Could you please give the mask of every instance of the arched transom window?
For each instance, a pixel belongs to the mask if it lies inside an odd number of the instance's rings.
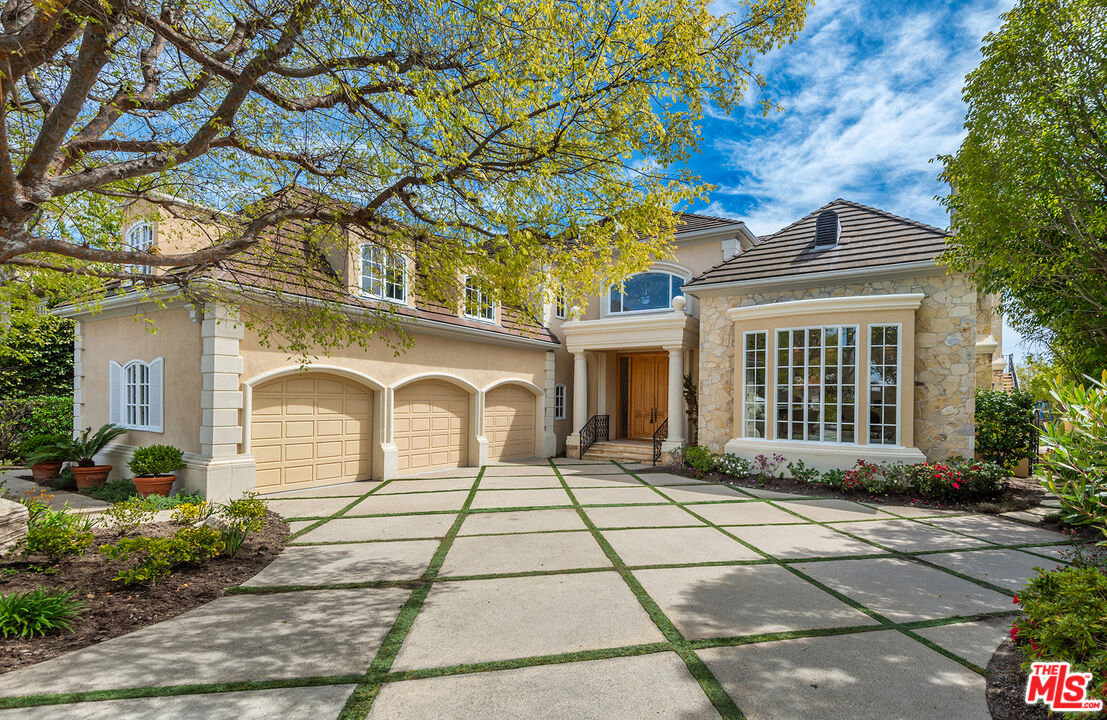
[[[665,272],[647,272],[634,275],[626,279],[621,289],[619,283],[611,286],[608,313],[624,313],[663,310],[670,307],[672,299],[681,294],[681,289],[685,281],[681,276]]]

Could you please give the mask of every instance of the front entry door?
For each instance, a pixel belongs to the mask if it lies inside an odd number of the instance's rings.
[[[668,362],[668,354],[638,354],[629,356],[628,411],[628,438],[650,439],[657,427],[667,418]]]

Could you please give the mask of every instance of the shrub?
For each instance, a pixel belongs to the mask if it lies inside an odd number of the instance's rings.
[[[1011,471],[1023,458],[1032,457],[1036,431],[1034,420],[1034,397],[1029,393],[1017,391],[1010,392],[977,388],[975,394],[976,449],[979,455],[985,460],[999,464]]]
[[[809,484],[818,482],[822,474],[818,469],[807,466],[800,458],[795,461],[787,463],[787,467],[790,477],[794,480],[802,483]]]
[[[29,510],[27,534],[21,544],[24,555],[47,555],[54,563],[68,556],[81,554],[93,542],[93,536],[90,530],[94,523],[88,516],[74,512],[66,508],[55,510],[40,502],[33,499],[25,503]]]
[[[908,484],[906,479],[907,475],[906,466],[901,464],[897,466],[887,466],[868,462],[860,458],[854,467],[844,473],[843,488],[850,490],[862,490],[873,495],[877,495],[906,489]]]
[[[726,453],[719,456],[715,459],[714,467],[715,471],[731,477],[746,477],[754,474],[754,467],[751,462],[732,453]]]
[[[225,523],[222,533],[222,537],[228,557],[235,556],[249,535],[262,529],[268,503],[258,497],[256,492],[245,492],[243,496],[219,508],[219,514]]]
[[[845,487],[846,473],[843,469],[834,468],[824,472],[818,481],[822,484],[834,488],[841,488]]]
[[[84,603],[74,599],[72,592],[38,588],[34,590],[0,595],[0,634],[5,638],[13,636],[23,638],[40,636],[59,631],[72,632],[73,625],[85,607]]]
[[[911,465],[907,463],[897,461],[880,465],[881,472],[889,486],[888,490],[895,489],[902,491],[907,491],[911,486]]]
[[[196,502],[184,502],[177,505],[173,510],[171,517],[172,522],[182,525],[193,525],[206,520],[212,515],[215,509],[210,503],[202,500]]]
[[[124,428],[111,424],[105,424],[93,432],[91,427],[87,428],[81,433],[59,446],[63,451],[64,459],[81,467],[95,467],[95,458],[112,440],[126,432]]]
[[[72,470],[68,467],[63,467],[63,469],[49,481],[49,485],[56,490],[77,491],[76,482]]]
[[[132,566],[121,569],[114,578],[125,585],[140,584],[152,585],[165,578],[177,567],[187,564],[201,565],[222,552],[223,542],[218,530],[205,526],[180,529],[170,537],[146,537],[124,538],[113,544],[107,544],[100,547],[100,552],[113,561],[125,563],[137,556],[138,562]]]
[[[30,411],[30,405],[28,401],[11,397],[0,397],[0,461],[14,459],[19,451],[19,443],[23,424]]]
[[[69,395],[42,395],[29,398],[28,413],[23,422],[21,428],[22,435],[26,436],[39,434],[62,435],[69,437],[73,428],[73,397]]]
[[[786,459],[781,455],[774,453],[771,457],[763,454],[760,454],[755,457],[754,464],[756,473],[760,475],[763,480],[767,480],[772,477],[775,477],[780,466]]]
[[[702,477],[713,470],[715,466],[715,455],[710,451],[705,448],[698,446],[690,446],[685,450],[684,457],[684,462],[693,472],[698,477]]]
[[[1044,485],[1058,497],[1064,509],[1062,519],[1067,523],[1075,525],[1091,525],[1107,536],[1107,370],[1100,381],[1092,380],[1089,386],[1073,383],[1055,383],[1052,390],[1057,406],[1064,408],[1059,421],[1047,424],[1043,429],[1042,443],[1046,452],[1039,468],[1045,476]]]
[[[104,501],[110,503],[117,503],[122,502],[132,497],[138,497],[137,489],[129,479],[120,479],[107,482],[103,485],[88,490],[87,495],[95,499]]]
[[[155,512],[140,498],[135,497],[112,505],[102,513],[108,525],[114,529],[120,536],[128,534],[142,524],[151,521]]]
[[[170,475],[183,466],[183,454],[181,450],[175,447],[167,445],[152,445],[137,449],[128,463],[129,468],[135,477],[149,477]]]
[[[1107,575],[1092,567],[1068,567],[1051,571],[1040,571],[1014,600],[1021,604],[1024,615],[1013,624],[1011,634],[1027,657],[1027,670],[1031,661],[1053,660],[1070,662],[1074,670],[1093,673],[1092,689],[1098,689],[1098,696],[1107,695]]]
[[[973,500],[992,497],[1002,491],[1008,473],[1004,468],[995,464],[976,460],[968,461],[958,458],[953,458],[947,463],[920,463],[912,466],[910,472],[911,482],[920,496],[926,499],[941,501],[960,500]]]
[[[66,441],[68,437],[67,433],[41,434],[24,435],[20,443],[19,452],[19,457],[29,465],[44,462],[61,461],[62,457],[57,445]]]
[[[142,499],[145,506],[152,511],[170,510],[182,504],[199,503],[203,502],[202,496],[195,494],[175,494],[167,496],[152,494]]]

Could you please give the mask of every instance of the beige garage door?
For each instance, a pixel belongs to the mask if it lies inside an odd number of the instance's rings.
[[[467,462],[467,454],[469,398],[467,393],[455,386],[439,381],[421,381],[396,391],[394,403],[394,441],[399,452],[398,469],[401,474],[410,474],[437,469],[464,466]]]
[[[507,385],[495,389],[487,393],[485,404],[485,435],[489,442],[489,461],[499,461],[533,457],[535,453],[535,395],[521,386]]]
[[[299,375],[264,384],[255,389],[252,397],[251,450],[256,462],[256,485],[258,489],[271,491],[315,486],[369,478],[371,473],[372,414],[372,393],[360,387],[332,376],[318,375]]]

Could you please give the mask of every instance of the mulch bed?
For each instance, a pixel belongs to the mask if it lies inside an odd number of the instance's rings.
[[[200,567],[182,567],[154,587],[136,586],[124,587],[112,579],[120,567],[96,551],[99,545],[116,542],[118,536],[112,529],[94,528],[95,541],[83,555],[61,561],[47,572],[36,572],[28,567],[34,564],[34,558],[9,559],[0,562],[0,568],[20,568],[19,574],[0,578],[0,593],[31,590],[37,587],[75,590],[87,607],[73,627],[75,632],[28,639],[0,639],[0,673],[29,665],[133,631],[178,615],[221,596],[226,588],[237,585],[254,576],[279,554],[289,532],[287,522],[269,511],[263,529],[248,538],[235,558],[217,557]],[[142,535],[168,536],[180,527],[169,523],[142,525]]]
[[[1028,705],[1025,701],[1027,674],[1020,668],[1026,657],[1010,638],[1002,642],[987,665],[986,699],[993,720],[1045,720],[1064,717],[1039,704]],[[1082,717],[1092,717],[1084,713]]]
[[[852,493],[821,485],[798,482],[790,478],[774,478],[765,484],[753,477],[737,478],[716,473],[710,473],[699,480],[801,495],[870,502],[908,505],[993,514],[1036,507],[1045,493],[1035,478],[1010,478],[1005,492],[996,498],[978,501],[944,502],[932,502],[907,494],[870,495],[865,493]],[[671,473],[695,479],[696,475],[687,469],[658,466],[654,471]]]

